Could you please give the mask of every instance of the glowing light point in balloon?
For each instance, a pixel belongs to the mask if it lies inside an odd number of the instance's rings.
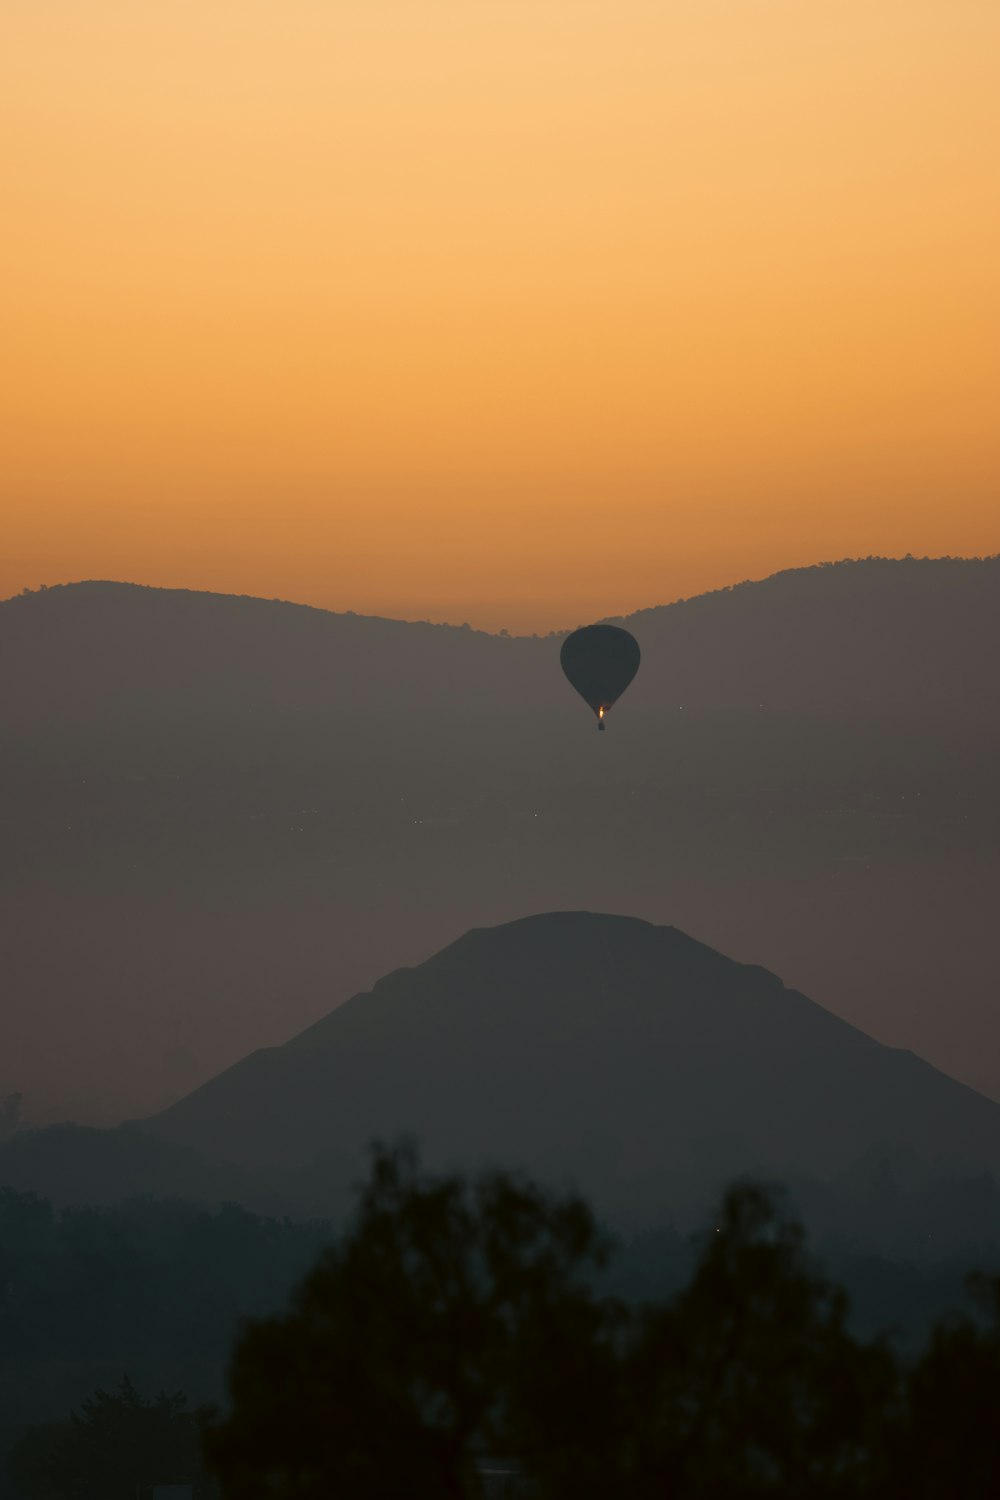
[[[607,713],[635,677],[639,667],[641,656],[639,645],[629,631],[610,625],[594,625],[581,628],[568,636],[561,647],[560,662],[567,679],[596,715],[599,730],[605,730]]]

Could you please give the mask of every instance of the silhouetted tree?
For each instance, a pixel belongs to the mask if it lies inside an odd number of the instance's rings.
[[[862,1493],[873,1468],[887,1417],[894,1409],[897,1380],[895,1361],[885,1345],[861,1343],[848,1332],[846,1294],[826,1282],[807,1261],[802,1228],[779,1217],[773,1200],[759,1188],[744,1185],[728,1192],[718,1221],[708,1233],[690,1285],[668,1305],[647,1310],[626,1361],[630,1418],[625,1469],[618,1492],[640,1497],[685,1496],[705,1500],[782,1495],[795,1500]]]
[[[548,1199],[536,1189],[499,1174],[474,1182],[421,1179],[413,1155],[378,1153],[355,1229],[306,1281],[288,1316],[253,1325],[238,1344],[231,1374],[233,1415],[207,1434],[207,1453],[228,1497],[343,1495],[359,1500],[393,1496],[468,1497],[482,1494],[476,1461],[491,1450],[515,1459],[528,1492],[552,1500],[664,1497],[721,1500],[739,1496],[859,1496],[877,1465],[879,1436],[894,1413],[898,1381],[894,1359],[884,1346],[856,1341],[846,1329],[846,1298],[809,1267],[800,1228],[781,1220],[768,1196],[751,1186],[730,1192],[687,1289],[670,1304],[630,1314],[584,1279],[603,1262],[603,1249],[587,1207],[577,1200]]]
[[[488,1175],[470,1185],[458,1177],[422,1179],[412,1150],[378,1151],[353,1232],[324,1255],[295,1298],[290,1314],[251,1325],[237,1346],[231,1372],[232,1416],[206,1434],[206,1453],[228,1496],[348,1497],[363,1500],[386,1496],[457,1497],[478,1495],[477,1461],[487,1451],[527,1450],[542,1463],[559,1467],[559,1452],[567,1442],[579,1447],[581,1419],[590,1421],[589,1441],[599,1444],[614,1386],[613,1307],[596,1299],[585,1276],[603,1263],[605,1251],[589,1209],[577,1198],[552,1199],[507,1174]]]
[[[983,1500],[1000,1495],[1000,1443],[997,1438],[997,1424],[1000,1413],[1000,1278],[973,1277],[968,1284],[985,1317],[977,1321],[958,1315],[938,1323],[924,1351],[907,1373],[905,1415],[897,1428],[890,1463],[896,1486],[894,1492],[913,1500],[934,1500],[946,1494],[950,1500]]]
[[[186,1396],[180,1392],[171,1395],[161,1392],[153,1401],[145,1401],[125,1377],[114,1393],[99,1390],[64,1422],[29,1428],[14,1445],[9,1460],[10,1475],[23,1500],[136,1500],[137,1488],[150,1483],[204,1483],[199,1430],[206,1411],[188,1412]]]

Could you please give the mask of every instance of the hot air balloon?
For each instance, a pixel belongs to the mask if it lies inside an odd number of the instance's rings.
[[[626,689],[637,673],[641,656],[639,645],[628,631],[615,626],[600,624],[580,628],[567,637],[561,648],[560,657],[561,666],[568,680],[597,716],[599,730],[604,730],[606,713]]]

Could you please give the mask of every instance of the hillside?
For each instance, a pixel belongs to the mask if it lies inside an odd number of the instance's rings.
[[[730,953],[765,965],[880,1039],[915,1050],[977,1087],[1000,1095],[993,1003],[996,991],[995,894],[1000,885],[1000,703],[992,656],[1000,631],[1000,561],[855,562],[802,570],[628,617],[643,649],[643,668],[601,737],[560,675],[557,638],[496,638],[465,628],[370,619],[270,601],[96,583],[65,586],[0,602],[0,949],[6,988],[0,1019],[0,1093],[23,1091],[27,1120],[109,1121],[155,1109],[254,1048],[281,1042],[390,968],[417,960],[466,929],[545,909],[586,906],[672,922]]]
[[[214,1155],[318,1204],[342,1206],[345,1186],[362,1176],[368,1142],[413,1134],[434,1166],[515,1164],[547,1180],[579,1183],[617,1222],[651,1223],[704,1210],[722,1184],[743,1173],[769,1180],[838,1182],[872,1158],[900,1166],[908,1179],[922,1181],[1000,1170],[1000,1106],[945,1077],[912,1055],[884,1047],[756,967],[737,964],[676,930],[622,917],[568,911],[533,917],[492,929],[473,931],[416,968],[392,973],[281,1047],[255,1053],[143,1127],[167,1145]]]

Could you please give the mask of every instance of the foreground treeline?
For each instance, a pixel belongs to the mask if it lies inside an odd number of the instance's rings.
[[[812,1267],[799,1226],[781,1219],[767,1195],[752,1186],[731,1190],[704,1241],[689,1283],[669,1301],[631,1307],[599,1293],[593,1273],[608,1251],[588,1207],[578,1199],[555,1200],[503,1174],[474,1181],[422,1179],[411,1154],[378,1155],[354,1232],[324,1255],[298,1291],[289,1312],[249,1327],[238,1342],[231,1370],[231,1412],[205,1432],[205,1458],[224,1495],[246,1500],[267,1496],[470,1497],[482,1493],[484,1454],[499,1454],[520,1473],[522,1491],[547,1499],[758,1496],[997,1496],[1000,1492],[1000,1281],[981,1283],[984,1319],[956,1318],[938,1327],[922,1352],[904,1363],[884,1341],[859,1339],[848,1329],[846,1296]]]
[[[378,1152],[352,1228],[322,1253],[281,1314],[247,1320],[233,1348],[226,1413],[189,1410],[181,1395],[144,1398],[127,1382],[95,1394],[69,1421],[27,1429],[14,1444],[9,1469],[23,1500],[131,1500],[145,1482],[191,1482],[226,1499],[387,1500],[403,1495],[440,1500],[508,1491],[543,1500],[763,1497],[995,1497],[1000,1494],[1000,1279],[979,1281],[969,1313],[942,1320],[920,1348],[904,1358],[887,1340],[861,1337],[849,1326],[846,1294],[818,1271],[797,1228],[762,1190],[747,1186],[731,1190],[700,1244],[685,1286],[663,1300],[627,1303],[606,1293],[609,1247],[587,1206],[499,1173],[471,1181],[425,1177],[411,1151]]]
[[[125,1372],[143,1393],[184,1388],[197,1402],[222,1401],[226,1363],[241,1319],[268,1314],[281,1305],[332,1236],[329,1224],[280,1222],[230,1206],[212,1212],[184,1202],[135,1199],[116,1207],[54,1210],[50,1203],[32,1194],[0,1189],[0,1494],[7,1500],[20,1492],[10,1477],[8,1455],[20,1432],[63,1420],[96,1388],[116,1391]],[[111,1500],[112,1491],[101,1491],[102,1500]],[[128,1500],[135,1500],[135,1479]]]
[[[116,1305],[137,1323],[131,1385],[119,1370],[66,1420],[22,1425],[9,1454],[9,1483],[23,1500],[134,1500],[145,1485],[187,1482],[224,1500],[423,1497],[447,1500],[508,1491],[545,1500],[760,1497],[995,1497],[1000,1495],[1000,1279],[978,1281],[969,1314],[953,1314],[906,1357],[884,1338],[864,1338],[850,1326],[846,1293],[819,1273],[799,1229],[759,1187],[734,1188],[697,1248],[683,1287],[658,1301],[628,1302],[607,1294],[610,1249],[585,1202],[550,1196],[510,1175],[438,1179],[423,1175],[412,1151],[378,1152],[353,1228],[317,1256],[324,1226],[280,1226],[234,1210],[212,1215],[155,1205],[56,1220],[40,1201],[11,1196],[0,1201],[36,1250],[40,1290],[46,1254],[65,1256],[63,1298],[47,1308],[23,1296],[6,1233],[0,1332],[9,1399],[35,1345],[69,1349],[67,1331]],[[245,1318],[232,1350],[225,1414],[157,1391],[200,1326],[202,1353],[218,1340],[236,1304]],[[277,1317],[256,1306],[304,1260],[314,1265]],[[169,1278],[179,1278],[191,1297],[186,1331],[173,1326]]]

